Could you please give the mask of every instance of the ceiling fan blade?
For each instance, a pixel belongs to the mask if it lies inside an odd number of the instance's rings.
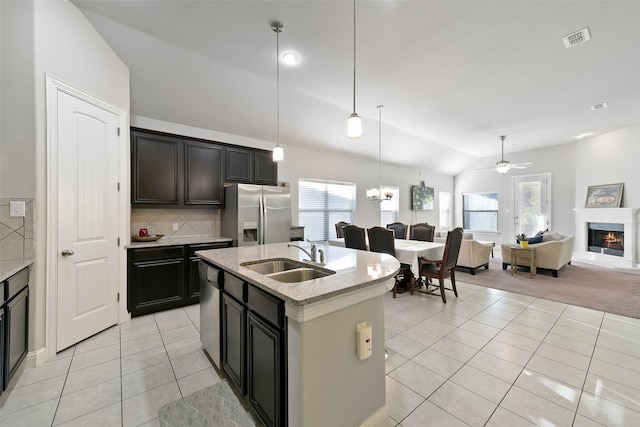
[[[520,164],[515,164],[510,167],[513,169],[525,169],[528,167]]]

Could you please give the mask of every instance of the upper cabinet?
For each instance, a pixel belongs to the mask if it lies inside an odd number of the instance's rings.
[[[222,176],[223,154],[223,147],[212,144],[193,142],[189,142],[185,144],[185,197],[184,201],[186,205],[218,205],[222,204],[223,184]]]
[[[254,180],[255,184],[266,185],[277,185],[278,180],[277,173],[277,163],[272,160],[272,152],[268,151],[262,151],[254,150]]]
[[[264,185],[277,185],[277,163],[273,162],[271,151],[234,147],[228,147],[226,150],[226,181],[230,182],[249,183]]]
[[[131,143],[132,151],[131,155],[132,169],[131,173],[132,191],[132,204],[169,204],[176,205],[180,204],[181,198],[179,192],[182,181],[181,155],[182,141],[176,138],[131,130]]]
[[[131,127],[131,190],[132,204],[139,207],[156,205],[181,207],[198,206],[222,206],[224,182],[235,182],[265,185],[277,185],[277,163],[272,161],[271,151],[240,147],[222,143],[146,130]]]
[[[132,186],[132,204],[140,206],[148,205],[199,206],[218,206],[222,204],[223,184],[223,168],[224,146],[193,139],[132,128],[131,134],[132,160],[131,180]]]

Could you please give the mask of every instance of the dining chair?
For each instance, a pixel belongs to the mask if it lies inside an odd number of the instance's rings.
[[[348,225],[343,228],[345,243],[345,247],[353,249],[365,250],[366,252],[367,248],[365,233],[365,229],[354,225]]]
[[[434,238],[435,230],[435,226],[430,225],[426,223],[419,223],[410,226],[409,240],[416,240],[429,242],[433,242]]]
[[[419,277],[425,277],[425,291],[419,291],[425,293],[434,294],[439,289],[442,300],[446,304],[445,290],[452,290],[457,298],[458,296],[455,280],[455,270],[462,240],[463,234],[463,229],[458,227],[448,233],[443,256],[441,260],[433,260],[425,258],[419,258]],[[445,288],[444,283],[444,278],[451,278],[452,289]],[[432,284],[432,278],[438,278],[440,286]]]
[[[392,230],[393,230],[395,238],[398,239],[406,239],[408,226],[407,225],[400,222],[392,222],[394,223],[387,224],[386,228]]]
[[[349,223],[342,221],[340,221],[335,224],[336,236],[338,238],[344,238],[344,233],[343,228],[346,226],[350,225]]]
[[[369,242],[369,248],[371,252],[385,253],[396,257],[394,232],[392,230],[377,226],[369,229],[367,231]],[[393,298],[396,298],[398,283],[409,281],[409,287],[411,295],[413,295],[415,280],[409,264],[401,263],[400,269],[398,273],[395,277],[395,281],[393,289]]]

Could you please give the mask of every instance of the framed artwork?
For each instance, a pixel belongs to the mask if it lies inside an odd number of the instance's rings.
[[[412,210],[434,210],[434,188],[425,186],[412,186]]]
[[[621,203],[623,191],[623,183],[612,184],[591,186],[588,187],[585,208],[617,208],[621,206]]]

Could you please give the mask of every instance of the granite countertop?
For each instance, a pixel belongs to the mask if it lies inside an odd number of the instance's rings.
[[[393,278],[399,269],[400,263],[391,255],[356,250],[328,245],[318,244],[316,248],[324,250],[326,264],[322,267],[337,272],[333,275],[297,283],[286,283],[275,280],[240,265],[246,262],[276,258],[284,258],[303,261],[309,257],[305,253],[294,247],[288,247],[286,243],[277,243],[264,245],[197,251],[197,255],[215,265],[294,305],[302,306],[384,282]],[[307,243],[299,245],[308,250],[311,245]]]
[[[204,237],[188,237],[168,238],[164,237],[156,241],[148,242],[137,242],[133,241],[128,245],[124,247],[127,249],[157,247],[178,245],[193,244],[215,243],[226,242],[232,242],[232,238],[220,236],[206,236]]]
[[[23,259],[19,260],[0,261],[0,282],[1,282],[9,278],[23,269],[31,265],[34,261],[34,259]]]

